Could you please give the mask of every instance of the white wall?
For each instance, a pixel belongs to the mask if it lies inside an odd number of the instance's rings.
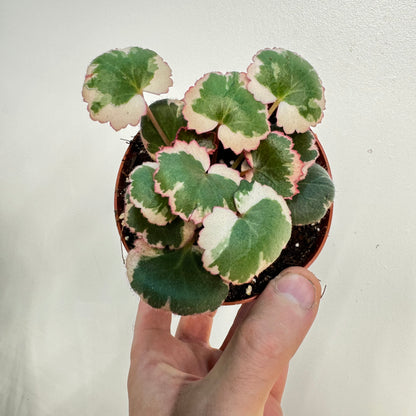
[[[334,223],[326,248],[312,269],[328,287],[315,325],[293,361],[284,402],[285,415],[348,416],[410,416],[416,414],[416,360],[415,185],[416,134],[414,130],[416,85],[415,30],[416,8],[415,0],[288,1],[194,0],[170,1],[22,1],[1,3],[0,126],[1,130],[0,335],[0,414],[7,416],[84,415],[121,415],[127,412],[126,383],[132,327],[138,303],[126,280],[112,210],[113,187],[118,166],[126,145],[120,138],[128,139],[135,133],[133,128],[118,133],[89,119],[80,92],[86,66],[93,57],[112,48],[138,45],[156,50],[172,66],[175,84],[169,95],[180,98],[196,79],[208,71],[245,70],[257,49],[277,46],[297,51],[314,65],[326,86],[327,110],[322,124],[316,129],[330,159],[337,189]],[[221,308],[211,342],[219,346],[235,314],[235,308]]]

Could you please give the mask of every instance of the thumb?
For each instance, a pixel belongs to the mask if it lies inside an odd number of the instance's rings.
[[[208,381],[211,385],[211,390],[216,398],[222,402],[222,396],[229,396],[231,391],[236,399],[230,404],[229,415],[238,414],[248,414],[252,415],[261,414],[270,392],[277,380],[284,380],[285,375],[289,361],[300,345],[313,322],[317,312],[321,293],[319,281],[313,274],[304,268],[292,267],[284,271],[275,279],[271,281],[252,307],[242,323],[236,330],[221,357],[208,376]]]

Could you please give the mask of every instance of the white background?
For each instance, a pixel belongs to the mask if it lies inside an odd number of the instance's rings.
[[[245,71],[255,52],[264,47],[281,47],[298,52],[315,66],[326,88],[327,108],[323,122],[316,130],[330,159],[337,190],[334,221],[326,248],[311,269],[328,286],[315,324],[293,361],[284,401],[285,415],[335,416],[407,416],[416,415],[416,318],[415,227],[416,85],[415,0],[331,1],[270,0],[96,1],[3,1],[0,7],[1,158],[0,341],[0,414],[6,416],[127,415],[126,381],[133,324],[138,302],[126,279],[113,214],[113,188],[120,160],[135,129],[130,127],[116,134],[109,126],[90,121],[80,93],[87,64],[95,57],[110,49],[136,45],[156,50],[173,68],[174,85],[168,96],[181,99],[188,87],[207,71]],[[237,308],[224,307],[217,316],[211,343],[220,346]]]

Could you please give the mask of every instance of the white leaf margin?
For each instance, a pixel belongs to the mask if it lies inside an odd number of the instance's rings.
[[[150,246],[159,249],[163,249],[167,246],[170,250],[174,250],[179,249],[183,247],[192,240],[195,233],[196,225],[192,222],[184,221],[182,229],[182,240],[179,246],[169,245],[166,244],[161,240],[156,243],[150,243],[149,238],[148,229],[142,232],[138,231],[127,222],[128,214],[133,207],[136,208],[131,202],[125,204],[125,212],[123,216],[122,224],[129,229],[131,233],[135,234],[139,239],[143,239]]]
[[[206,148],[200,145],[194,140],[188,143],[177,139],[172,146],[163,148],[163,149],[156,153],[157,161],[162,153],[173,154],[179,154],[180,152],[184,152],[194,157],[198,161],[200,162],[204,170],[208,174],[216,174],[231,180],[239,185],[242,179],[241,178],[239,172],[223,164],[219,163],[210,166],[210,159],[209,154]],[[207,215],[202,213],[196,208],[189,217],[180,211],[177,210],[175,199],[176,192],[183,187],[183,183],[178,182],[173,190],[163,191],[161,188],[161,184],[155,179],[155,189],[156,193],[169,198],[169,203],[172,213],[179,216],[186,221],[191,221],[199,225]],[[160,165],[158,169],[155,173],[155,176],[160,168]]]
[[[114,130],[118,131],[130,125],[135,127],[139,124],[141,117],[145,115],[147,111],[146,103],[141,93],[131,98],[127,103],[117,106],[111,103],[103,107],[98,113],[94,113],[91,109],[91,105],[96,101],[104,97],[102,93],[96,89],[87,88],[86,82],[95,76],[94,71],[96,64],[90,64],[87,69],[82,92],[83,99],[87,104],[87,109],[92,120],[102,123],[108,122]],[[158,68],[155,72],[153,77],[149,84],[142,91],[160,95],[168,92],[169,88],[173,85],[172,75],[172,71],[168,64],[157,54],[153,58]],[[132,47],[120,49],[112,49],[128,54]]]
[[[306,132],[310,127],[314,127],[322,121],[326,104],[325,94],[325,90],[320,79],[322,91],[322,96],[320,100],[312,99],[315,104],[321,108],[321,116],[317,121],[305,119],[299,112],[297,107],[289,104],[284,101],[280,102],[278,108],[276,115],[277,119],[277,125],[283,128],[286,134],[291,134],[295,132],[302,133]],[[251,63],[247,69],[247,76],[249,80],[247,88],[253,95],[256,99],[264,104],[270,104],[275,102],[278,98],[265,86],[259,83],[256,76],[260,72],[260,68],[264,63],[257,57],[260,53],[266,50],[271,50],[279,54],[285,52],[286,50],[282,48],[269,48],[258,51],[253,58],[253,63]]]
[[[297,107],[289,104],[284,101],[280,103],[276,113],[277,120],[276,124],[280,127],[282,127],[287,134],[291,134],[295,132],[302,133],[306,132],[310,127],[314,127],[321,122],[324,115],[325,105],[324,89],[322,86],[322,96],[321,100],[313,100],[317,106],[321,107],[321,114],[320,118],[316,121],[309,119],[305,119],[299,112]]]
[[[198,240],[198,245],[203,249],[202,260],[204,268],[213,274],[219,274],[226,282],[230,282],[229,275],[222,275],[217,265],[210,266],[216,261],[214,253],[219,246],[226,246],[229,242],[234,224],[238,221],[239,215],[227,208],[219,207],[215,207],[212,213],[205,217],[203,221],[203,228],[200,232]],[[279,195],[270,187],[253,181],[253,187],[249,193],[245,193],[237,191],[234,198],[237,210],[240,215],[244,215],[248,210],[264,199],[270,199],[277,202],[281,206],[284,217],[289,224],[292,224],[291,213],[286,202],[283,197]],[[250,281],[269,266],[271,262],[263,258],[262,253],[259,253],[259,266],[256,273],[250,275],[246,282]]]
[[[151,208],[145,207],[143,203],[135,198],[133,196],[131,192],[132,184],[131,182],[127,188],[127,195],[129,195],[130,202],[137,208],[140,209],[144,217],[151,223],[159,226],[163,226],[172,221],[172,216],[170,212],[167,204],[165,212],[156,212]],[[139,165],[131,172],[130,177],[137,171],[144,168],[149,167],[153,170],[153,176],[159,166],[156,162],[144,162],[140,165]],[[156,191],[155,193],[159,198],[160,196]]]
[[[204,75],[204,76],[197,80],[195,84],[188,89],[184,96],[183,100],[185,104],[182,112],[184,117],[188,122],[188,128],[195,130],[199,134],[213,130],[218,124],[218,122],[207,117],[194,111],[192,107],[192,104],[201,97],[200,91],[203,87],[204,82],[210,77],[212,73],[208,73]],[[222,73],[218,72],[213,72],[219,75],[223,75]]]
[[[211,74],[215,74],[223,76],[229,76],[231,72],[226,73],[214,72],[206,74],[196,82],[194,86],[190,87],[186,93],[183,100],[185,104],[183,110],[184,117],[188,122],[188,128],[195,130],[199,134],[214,130],[219,124],[218,133],[218,137],[226,149],[230,149],[236,154],[240,154],[243,150],[248,151],[256,149],[259,145],[260,141],[266,138],[270,132],[270,124],[268,121],[269,130],[263,134],[257,136],[247,137],[238,132],[233,132],[229,127],[196,112],[192,109],[192,104],[201,97],[200,91],[203,87],[204,82],[209,78]],[[246,73],[239,72],[239,81],[247,88],[249,81]],[[266,108],[263,113],[267,114]]]
[[[272,135],[273,134],[284,138],[290,142],[289,153],[293,155],[293,160],[292,165],[294,168],[292,175],[286,179],[292,184],[292,196],[287,199],[292,199],[295,195],[299,193],[298,184],[300,181],[306,177],[307,171],[311,165],[316,161],[314,160],[308,163],[308,167],[301,159],[301,155],[294,148],[294,143],[291,137],[277,131],[273,131],[269,134]],[[243,166],[246,168],[245,175],[245,179],[251,182],[254,176],[253,157],[252,152],[250,152],[245,154],[245,159],[246,165]],[[314,145],[310,146],[310,150],[315,150]]]
[[[128,252],[126,260],[126,266],[127,276],[130,283],[132,283],[135,269],[140,261],[143,257],[156,257],[160,254],[160,250],[152,247],[143,240],[138,240],[134,248]]]

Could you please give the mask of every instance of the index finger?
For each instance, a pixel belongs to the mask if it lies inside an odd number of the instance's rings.
[[[148,330],[157,330],[166,331],[170,333],[171,321],[172,317],[171,312],[165,310],[152,308],[144,300],[140,300],[137,313],[134,331],[135,336],[138,334]]]

